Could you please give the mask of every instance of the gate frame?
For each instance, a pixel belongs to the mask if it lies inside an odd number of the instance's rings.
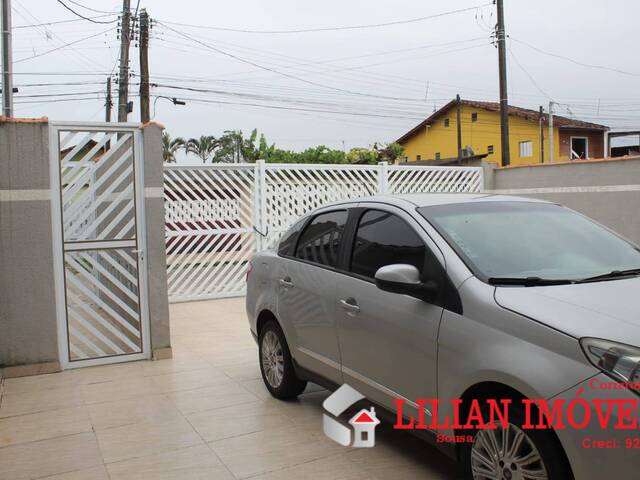
[[[144,158],[142,131],[139,124],[129,123],[80,122],[49,122],[49,149],[53,260],[54,266],[54,285],[56,304],[58,356],[62,370],[91,366],[122,363],[137,360],[150,359],[152,355],[150,332],[148,277],[146,256],[147,250],[145,207]],[[62,214],[62,193],[59,151],[59,133],[61,131],[129,132],[133,133],[133,154],[134,196],[137,250],[138,290],[142,344],[142,352],[82,360],[70,361],[69,352],[66,286],[64,260],[64,230]]]

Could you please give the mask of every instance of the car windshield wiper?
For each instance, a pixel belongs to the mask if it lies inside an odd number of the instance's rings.
[[[640,268],[633,268],[635,269],[619,270],[614,270],[607,273],[585,278],[577,281],[576,283],[585,283],[599,281],[604,280],[617,279],[623,277],[636,275],[640,275]]]
[[[493,277],[488,279],[488,283],[492,285],[509,285],[530,287],[535,286],[560,285],[571,284],[575,282],[573,280],[565,279],[549,279],[537,277],[528,277],[524,278],[516,277],[511,278],[509,277]]]

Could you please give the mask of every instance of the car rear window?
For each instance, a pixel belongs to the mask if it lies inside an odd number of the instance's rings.
[[[295,254],[297,258],[314,263],[331,267],[336,267],[338,261],[338,257],[343,237],[344,230],[348,215],[346,210],[339,210],[317,215],[307,226],[300,236],[298,242]]]
[[[278,246],[278,254],[282,256],[289,256],[293,255],[296,241],[298,237],[298,234],[305,223],[305,219],[301,219],[292,226],[285,233],[281,238],[280,242]]]

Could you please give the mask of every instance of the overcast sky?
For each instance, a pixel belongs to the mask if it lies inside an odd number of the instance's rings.
[[[239,129],[246,133],[256,128],[279,146],[298,150],[320,144],[341,149],[392,141],[460,92],[462,98],[496,101],[498,97],[497,51],[490,38],[496,19],[495,6],[483,1],[451,0],[444,2],[407,0],[324,0],[320,2],[239,0],[229,2],[185,0],[141,0],[140,5],[156,20],[150,44],[150,64],[154,95],[177,97],[188,104],[180,107],[161,97],[155,103],[155,117],[175,136],[219,135],[225,130]],[[558,113],[625,129],[640,129],[640,58],[637,52],[640,3],[634,0],[596,1],[558,0],[506,1],[506,24],[509,41],[509,103],[536,109],[554,99]],[[14,28],[15,83],[20,89],[15,108],[17,116],[45,116],[58,120],[104,120],[104,85],[110,72],[115,72],[119,49],[115,23],[99,24],[83,20],[40,27]],[[13,0],[13,27],[78,18],[55,0]],[[79,13],[102,23],[115,19],[107,13],[121,10],[121,2],[110,0],[62,0]],[[423,17],[464,9],[470,10],[420,21],[380,27],[293,33],[253,33],[380,24]],[[131,70],[138,74],[138,51],[133,41]],[[135,106],[130,121],[139,121],[138,98],[134,96]],[[179,24],[229,28],[243,32],[185,26]],[[74,85],[27,86],[44,83],[78,83]],[[51,53],[45,52],[77,40],[81,41]],[[132,84],[131,93],[136,95],[139,87]],[[602,70],[580,64],[607,67]],[[33,95],[72,94],[47,97]]]

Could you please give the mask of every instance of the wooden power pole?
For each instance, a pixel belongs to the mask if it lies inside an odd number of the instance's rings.
[[[130,0],[123,0],[123,6],[121,22],[121,43],[120,62],[118,88],[118,122],[126,122],[128,111],[128,88],[129,66],[130,27]]]
[[[501,131],[501,140],[502,166],[508,166],[510,162],[509,135],[508,97],[507,88],[506,44],[506,37],[504,19],[504,15],[503,0],[496,0],[497,8],[497,29],[496,34],[498,47],[499,65],[499,84]]]
[[[145,9],[142,9],[139,16],[139,43],[140,65],[140,108],[141,122],[146,124],[150,120],[149,75],[148,50],[149,38],[149,19],[148,14]]]
[[[111,122],[111,112],[113,104],[112,99],[112,81],[111,77],[108,77],[107,82],[106,102],[105,105],[106,108],[105,119],[106,122]]]

